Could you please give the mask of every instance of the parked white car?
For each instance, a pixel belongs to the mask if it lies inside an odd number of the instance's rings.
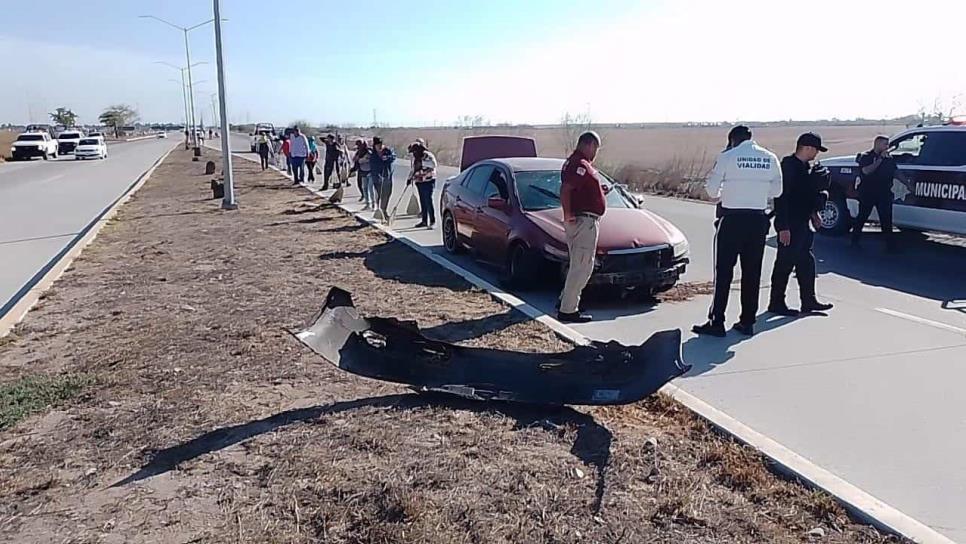
[[[107,147],[103,139],[87,137],[80,140],[75,150],[74,154],[76,160],[87,159],[91,158],[96,159],[106,159],[108,155]]]
[[[67,130],[59,134],[57,139],[58,145],[58,153],[62,155],[73,153],[78,143],[85,136],[82,132],[75,130]]]
[[[14,160],[28,160],[34,157],[42,157],[45,161],[49,158],[56,158],[58,151],[58,145],[56,140],[52,139],[45,130],[44,132],[30,132],[19,135],[17,139],[13,144],[11,148],[11,154]]]

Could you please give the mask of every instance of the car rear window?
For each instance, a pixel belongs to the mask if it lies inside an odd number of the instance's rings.
[[[79,133],[73,132],[75,133],[68,132],[66,133],[62,133],[59,137],[59,138],[64,139],[76,139],[81,137]]]
[[[100,141],[98,139],[94,138],[87,138],[79,141],[79,145],[99,145]]]
[[[516,185],[523,209],[529,211],[536,211],[561,207],[560,196],[561,180],[560,171],[528,171],[524,172],[516,172]],[[634,206],[625,199],[619,190],[610,190],[606,195],[607,208],[633,208]],[[601,172],[605,188],[614,188],[614,182]]]
[[[17,141],[43,141],[43,136],[35,134],[26,134],[18,136]]]

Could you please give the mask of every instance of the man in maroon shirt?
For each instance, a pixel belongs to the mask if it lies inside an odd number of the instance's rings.
[[[560,304],[557,319],[564,322],[579,323],[591,321],[593,316],[579,311],[580,297],[594,270],[600,217],[605,213],[605,202],[604,191],[593,163],[601,144],[600,137],[595,132],[589,131],[580,135],[575,150],[562,166],[561,202],[569,253],[569,269],[560,299]]]

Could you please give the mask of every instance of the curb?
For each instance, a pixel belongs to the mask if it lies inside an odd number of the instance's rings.
[[[774,463],[779,471],[795,477],[808,487],[822,490],[835,498],[855,518],[883,532],[898,535],[921,544],[956,544],[954,541],[812,462],[673,384],[667,384],[661,390],[719,430],[737,441],[753,448]],[[576,345],[585,345],[591,342],[588,338],[512,294],[454,263],[401,236],[387,225],[363,217],[339,204],[338,208],[363,223],[374,227],[446,269],[462,277],[478,288],[486,291],[493,297],[552,329],[558,336]],[[325,198],[320,190],[302,184],[302,187],[321,198]],[[239,158],[253,162],[258,161],[234,151]],[[273,166],[269,166],[290,180],[287,174]]]
[[[20,322],[39,300],[41,295],[50,288],[71,264],[96,237],[104,226],[131,197],[151,176],[156,169],[178,145],[175,145],[165,153],[135,179],[122,194],[105,208],[93,219],[57,254],[52,258],[0,308],[0,338],[6,336]]]

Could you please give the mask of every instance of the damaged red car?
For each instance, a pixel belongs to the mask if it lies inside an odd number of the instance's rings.
[[[562,159],[537,157],[533,139],[507,136],[481,136],[464,138],[462,172],[444,183],[440,203],[443,243],[447,251],[454,253],[470,250],[476,258],[500,267],[505,282],[515,287],[532,287],[549,274],[564,277],[569,263],[560,199]],[[648,295],[670,289],[685,271],[689,260],[689,244],[682,232],[668,221],[644,208],[643,201],[602,173],[607,191],[607,210],[601,220],[595,269],[589,284],[634,290]]]

